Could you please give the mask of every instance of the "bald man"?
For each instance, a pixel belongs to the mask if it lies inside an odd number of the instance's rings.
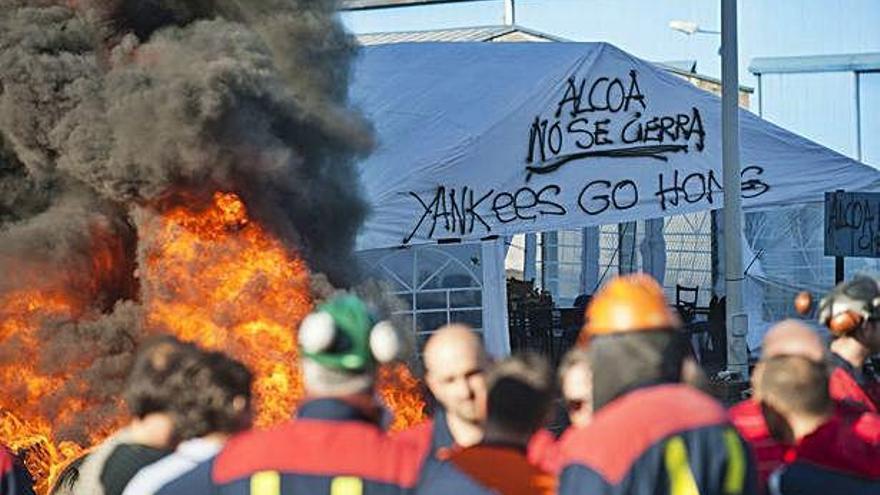
[[[755,398],[760,404],[766,422],[774,438],[788,446],[794,454],[788,457],[791,463],[780,468],[771,475],[768,485],[771,495],[822,495],[832,493],[870,494],[880,493],[880,448],[859,437],[846,417],[836,413],[829,389],[830,368],[826,362],[814,360],[802,355],[783,355],[764,359]]]
[[[765,336],[762,347],[762,358],[756,365],[751,379],[755,396],[760,395],[761,381],[767,362],[775,358],[788,357],[800,357],[810,362],[823,365],[827,363],[827,351],[825,345],[817,332],[798,320],[785,320],[772,327]],[[742,436],[752,446],[756,456],[761,491],[764,492],[769,475],[783,465],[787,447],[772,436],[763,414],[761,405],[756,396],[734,406],[729,411],[731,420]],[[857,435],[868,442],[875,443],[880,439],[880,416],[869,414],[850,408],[845,404],[835,403],[835,414],[843,419],[855,429]]]
[[[482,440],[485,415],[486,388],[485,371],[489,363],[480,336],[467,326],[459,324],[443,326],[436,331],[426,343],[423,353],[426,384],[439,404],[433,419],[426,423],[414,427],[399,434],[397,438],[418,443],[424,449],[425,455],[436,456],[443,451],[454,446],[469,447],[476,445]]]

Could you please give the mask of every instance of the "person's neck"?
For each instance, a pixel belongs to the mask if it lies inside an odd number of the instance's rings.
[[[481,443],[492,445],[501,445],[519,448],[524,450],[527,448],[531,435],[523,435],[522,433],[505,431],[490,424],[486,428],[484,436]]]
[[[166,449],[171,447],[171,439],[173,432],[173,422],[169,415],[162,413],[151,413],[142,418],[135,419],[129,426],[129,433],[132,442],[154,448],[161,449]]]
[[[856,368],[860,369],[870,354],[869,349],[853,337],[842,337],[833,341],[830,347],[832,351]]]
[[[798,417],[792,420],[790,424],[796,443],[800,442],[804,438],[813,433],[830,419],[832,415],[831,411],[826,412],[826,413],[818,415],[806,415]]]
[[[456,444],[462,447],[469,447],[480,443],[483,438],[483,428],[481,424],[468,421],[459,417],[447,414],[446,419],[449,429]]]
[[[201,437],[201,440],[212,443],[221,445],[226,443],[231,436],[231,434],[222,432],[215,432]]]

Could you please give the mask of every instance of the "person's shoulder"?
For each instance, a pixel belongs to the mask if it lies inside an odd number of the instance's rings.
[[[636,390],[625,395],[608,404],[596,413],[591,424],[572,433],[573,440],[569,443],[576,445],[587,439],[600,439],[610,437],[644,438],[654,440],[664,437],[675,431],[682,431],[729,423],[727,412],[715,399],[689,386],[677,384],[654,386]]]
[[[14,462],[11,454],[4,447],[0,446],[0,475],[6,474],[12,470],[14,466]]]
[[[829,468],[803,460],[798,460],[789,465],[784,466],[772,474],[768,482],[768,492],[773,495],[795,493],[805,495],[824,495],[833,493],[848,494],[875,494],[880,493],[880,479],[853,475],[843,471]]]
[[[555,478],[546,471],[530,462],[525,452],[507,446],[487,445],[479,445],[472,447],[456,450],[449,455],[448,462],[456,469],[484,488],[499,493],[520,493],[537,494],[552,493],[555,486]]]
[[[854,424],[839,416],[835,416],[812,434],[804,438],[797,448],[797,456],[799,460],[810,463],[825,469],[832,469],[858,476],[880,479],[880,465],[877,461],[880,457],[880,445],[865,440],[855,428]]]
[[[193,469],[161,486],[157,491],[153,492],[156,495],[207,495],[215,492],[215,485],[213,480],[212,473],[215,458],[211,458],[199,464]]]
[[[735,404],[728,409],[729,414],[732,418],[737,417],[751,418],[761,414],[760,404],[753,398],[749,398]]]
[[[561,440],[556,438],[553,433],[545,429],[539,429],[532,437],[528,445],[527,452],[528,459],[531,464],[538,466],[548,472],[555,473],[559,467],[561,447]]]
[[[450,462],[445,460],[429,459],[426,463],[416,490],[417,495],[491,495],[494,493],[481,485],[475,480],[460,470]]]
[[[594,472],[602,478],[615,483],[624,477],[638,459],[649,450],[674,436],[681,436],[689,443],[711,444],[711,448],[700,450],[707,452],[717,447],[724,447],[727,435],[741,444],[740,438],[728,421],[727,413],[719,403],[705,394],[685,385],[675,385],[654,386],[633,391],[607,405],[596,413],[591,424],[576,430],[562,444],[562,470],[578,465]]]
[[[770,434],[759,403],[753,399],[747,399],[731,407],[728,411],[730,421],[744,437],[752,441],[764,440],[770,438]]]
[[[829,391],[832,399],[840,403],[848,403],[849,407],[877,413],[878,411],[878,406],[852,374],[846,367],[839,366],[834,368],[830,376],[829,383]]]
[[[851,422],[853,431],[860,439],[873,445],[880,447],[880,414],[868,412],[862,412],[851,417]]]
[[[151,495],[163,486],[169,482],[184,475],[196,467],[198,463],[183,456],[177,451],[145,467],[138,471],[125,488],[122,495]]]
[[[394,439],[404,441],[419,442],[423,442],[426,438],[430,439],[434,425],[434,418],[430,418],[426,420],[396,432],[393,432],[389,435]]]
[[[168,461],[169,456],[160,460],[143,468],[134,475],[123,490],[122,495],[150,495],[156,492],[164,484],[159,480],[162,478],[161,474],[164,470],[162,466]]]
[[[231,439],[217,457],[212,475],[216,483],[225,484],[251,476],[255,473],[268,470],[295,475],[323,476],[328,474],[349,475],[400,486],[410,486],[415,485],[421,464],[420,449],[417,444],[393,439],[374,424],[361,421],[343,421],[305,420],[299,419],[269,430],[247,432]]]

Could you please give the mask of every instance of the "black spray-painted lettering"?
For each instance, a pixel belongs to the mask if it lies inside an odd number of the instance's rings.
[[[677,169],[670,174],[658,173],[658,187],[654,195],[659,198],[661,210],[665,211],[671,207],[678,207],[680,203],[693,204],[704,200],[708,204],[714,204],[716,195],[723,192],[723,188],[713,169],[707,173],[693,172],[683,177]],[[745,199],[754,198],[762,195],[770,190],[770,186],[760,178],[764,171],[760,166],[749,166],[742,169],[741,174],[741,197]]]
[[[415,192],[410,192],[409,196],[413,197],[422,208],[419,219],[412,231],[403,240],[403,244],[409,243],[427,219],[430,226],[427,237],[432,239],[438,226],[448,234],[459,234],[463,235],[473,233],[478,223],[486,229],[490,230],[489,226],[478,211],[479,206],[490,197],[494,191],[492,190],[480,196],[476,196],[474,190],[466,186],[459,191],[454,188],[448,190],[443,186],[438,186],[432,196],[431,202],[427,202]]]
[[[503,224],[516,221],[535,221],[543,216],[562,216],[568,212],[557,199],[563,189],[559,185],[548,185],[538,190],[524,187],[512,192],[490,190],[484,193],[477,193],[474,189],[467,186],[460,188],[439,186],[428,195],[420,195],[414,191],[407,194],[418,203],[418,219],[411,231],[404,238],[402,244],[407,244],[421,231],[427,238],[451,242],[460,237],[478,234],[488,234],[492,232],[491,227],[483,217],[494,214],[497,221]]]
[[[755,198],[764,194],[770,190],[770,186],[759,177],[763,175],[764,171],[762,167],[753,165],[743,168],[741,175],[743,179],[742,186],[742,198],[745,199]]]
[[[830,242],[835,245],[849,245],[844,249],[836,249],[850,255],[880,257],[880,203],[866,194],[844,194],[832,194],[831,204],[826,206],[829,210],[826,214],[826,243]]]
[[[621,78],[600,77],[590,84],[589,90],[587,90],[587,81],[584,77],[578,82],[575,77],[569,77],[566,82],[566,89],[562,98],[558,103],[554,117],[558,119],[562,114],[565,107],[570,105],[569,115],[574,118],[584,113],[604,111],[615,112],[622,111],[629,111],[630,105],[634,102],[639,103],[643,109],[647,108],[644,95],[639,87],[637,79],[637,71],[629,70],[629,84],[625,85]]]
[[[639,197],[638,188],[633,180],[625,180],[615,183],[605,180],[596,180],[587,184],[581,191],[578,198],[578,203],[581,210],[588,215],[598,215],[612,207],[617,210],[626,210],[632,208],[638,203]]]
[[[684,141],[688,142],[695,136],[694,148],[698,151],[703,151],[705,144],[705,131],[700,113],[696,107],[692,107],[690,114],[685,113],[669,116],[653,117],[647,121],[643,121],[641,112],[634,112],[630,120],[624,125],[621,135],[621,142],[627,144],[637,143],[641,144],[653,142],[659,143]]]
[[[631,69],[626,77],[603,76],[590,81],[585,78],[568,77],[563,94],[556,104],[551,119],[538,114],[530,124],[526,156],[526,182],[534,175],[553,173],[568,163],[593,157],[648,157],[666,162],[669,154],[689,151],[691,144],[696,152],[702,152],[705,147],[706,132],[700,112],[695,106],[688,111],[663,115],[649,116],[644,113],[648,107],[647,100],[638,83],[638,72]]]

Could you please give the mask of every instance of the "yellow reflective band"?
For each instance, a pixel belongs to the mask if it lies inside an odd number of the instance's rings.
[[[728,456],[728,460],[727,469],[724,482],[724,495],[737,495],[742,493],[744,488],[746,473],[746,463],[745,456],[742,445],[737,434],[731,429],[726,429],[723,436]]]
[[[281,491],[281,479],[279,473],[275,471],[263,471],[255,473],[251,478],[250,487],[250,495],[280,495]]]
[[[331,484],[330,495],[363,495],[363,483],[361,479],[356,477],[337,477],[333,479]]]
[[[670,484],[670,495],[700,495],[697,485],[689,465],[688,455],[685,444],[681,437],[674,437],[667,442],[664,455],[666,468]]]

